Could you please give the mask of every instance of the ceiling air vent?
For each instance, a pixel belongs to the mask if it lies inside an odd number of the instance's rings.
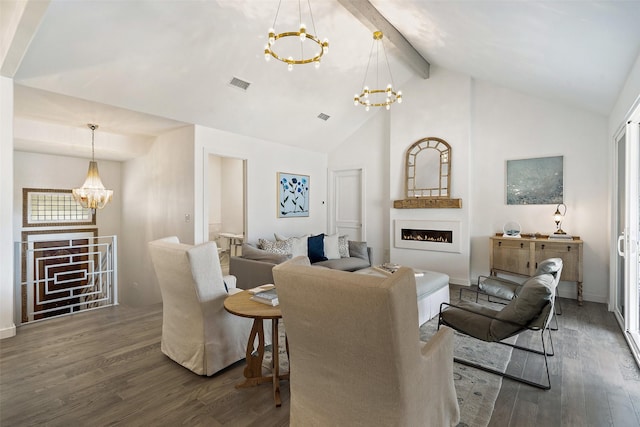
[[[235,77],[233,77],[229,83],[232,86],[234,86],[246,91],[250,85],[251,83],[248,82]]]
[[[317,117],[322,120],[327,121],[330,117],[329,115],[322,113],[320,113]]]

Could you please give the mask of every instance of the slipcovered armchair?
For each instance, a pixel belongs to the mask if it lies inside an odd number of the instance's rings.
[[[311,266],[307,257],[298,257],[274,267],[273,273],[287,335],[290,361],[290,426],[400,426],[404,427],[453,426],[459,422],[459,409],[453,379],[453,330],[443,327],[426,343],[419,340],[416,286],[413,269],[403,268],[388,277],[356,274]]]
[[[509,345],[517,349],[543,355],[547,380],[546,384],[511,375],[467,360],[455,358],[456,362],[477,368],[539,388],[547,390],[551,387],[547,356],[554,356],[553,345],[550,333],[547,333],[551,351],[547,351],[545,340],[545,332],[549,330],[548,326],[553,314],[556,281],[553,275],[547,273],[532,277],[523,284],[516,297],[512,299],[500,310],[495,310],[477,303],[464,301],[454,304],[442,303],[439,315],[439,326],[445,325],[469,336],[483,341]],[[541,350],[511,344],[502,341],[528,330],[540,331],[541,337]]]
[[[222,369],[244,358],[252,320],[232,315],[224,309],[223,303],[227,295],[242,291],[235,288],[235,277],[222,275],[216,243],[209,242],[195,246],[180,243],[176,236],[152,241],[148,245],[152,261],[161,291],[163,303],[163,317],[161,347],[162,352],[173,360],[197,374],[210,376]]]

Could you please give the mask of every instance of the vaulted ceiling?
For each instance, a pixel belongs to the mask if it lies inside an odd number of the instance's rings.
[[[139,0],[99,1],[51,0],[32,34],[32,39],[13,75],[15,84],[15,117],[81,127],[95,121],[107,132],[144,136],[152,136],[187,122],[319,151],[329,150],[376,115],[353,106],[353,95],[361,87],[372,42],[372,28],[341,5],[345,0],[310,0],[317,34],[330,40],[330,48],[319,69],[305,64],[290,71],[279,61],[265,62],[263,52],[268,29],[273,23],[279,0]],[[441,67],[527,93],[608,115],[640,51],[640,1],[493,1],[368,0],[433,67]],[[411,79],[420,78],[390,43],[386,45],[395,84],[400,88]],[[298,1],[282,0],[276,30],[297,26]],[[246,92],[228,83],[235,77],[251,83]],[[331,117],[325,121],[317,117],[321,112]],[[399,115],[404,105],[393,105]],[[404,90],[405,99],[414,95]],[[5,8],[11,1],[1,0]]]

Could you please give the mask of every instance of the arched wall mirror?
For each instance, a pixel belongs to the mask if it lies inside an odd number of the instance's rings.
[[[405,184],[405,197],[410,198],[422,197],[435,198],[450,198],[451,148],[447,142],[439,138],[433,137],[429,137],[420,140],[411,145],[406,153],[405,170],[406,177]]]

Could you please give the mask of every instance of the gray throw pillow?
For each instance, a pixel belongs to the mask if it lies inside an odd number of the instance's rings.
[[[367,242],[352,241],[348,241],[349,251],[349,256],[354,257],[360,258],[368,262],[369,258],[367,250]]]

